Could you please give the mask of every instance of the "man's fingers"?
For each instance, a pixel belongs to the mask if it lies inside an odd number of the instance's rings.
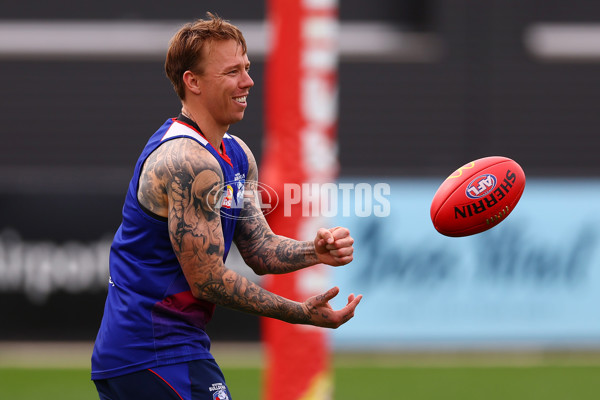
[[[338,227],[329,229],[321,228],[318,231],[318,237],[322,238],[326,243],[331,244],[342,239],[346,238],[350,238],[350,234],[348,228]],[[344,243],[352,242],[353,244],[353,240],[349,240]]]
[[[351,255],[343,257],[333,257],[333,261],[336,263],[330,265],[337,266],[343,266],[353,261],[353,256]]]
[[[354,297],[354,295],[350,295],[353,296],[352,300],[350,301],[348,303],[344,308],[351,310],[352,312],[352,314],[360,302],[362,298],[362,295],[357,295],[359,296]],[[349,299],[350,300],[350,296]]]
[[[335,257],[344,257],[349,256],[353,254],[354,248],[352,247],[343,247],[345,248],[335,249],[329,250],[329,254],[330,254]]]
[[[356,308],[362,299],[363,298],[362,294],[353,298],[351,302],[348,304],[353,306],[353,308]],[[352,296],[354,296],[353,294]]]
[[[313,323],[318,326],[326,327],[335,329],[345,323],[353,317],[357,306],[362,299],[362,295],[355,296],[352,292],[348,297],[348,302],[344,307],[339,310],[333,310],[331,306],[327,303],[339,293],[339,287],[333,287],[333,288],[322,294],[308,300],[308,306],[312,316]]]
[[[335,227],[330,229],[331,232],[335,240],[337,240],[345,238],[350,236],[350,233],[348,229],[343,227]]]
[[[346,247],[350,247],[354,244],[354,240],[352,237],[348,236],[340,239],[336,239],[333,243],[329,244],[325,247],[329,250],[341,248]]]
[[[342,323],[345,323],[354,317],[356,307],[357,307],[360,302],[362,298],[362,295],[356,296],[355,298],[354,294],[352,294],[348,297],[349,303],[340,311],[344,312],[343,321]]]
[[[320,228],[317,233],[319,237],[323,239],[325,242],[326,243],[333,243],[335,240],[333,233],[329,230],[324,228]]]
[[[326,292],[319,296],[319,301],[325,303],[329,302],[332,299],[338,294],[340,289],[337,286],[330,289]]]

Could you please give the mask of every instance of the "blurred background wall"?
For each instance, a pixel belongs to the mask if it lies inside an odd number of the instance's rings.
[[[4,2],[0,16],[0,137],[0,314],[0,340],[93,340],[101,318],[107,282],[107,247],[120,221],[120,211],[132,168],[147,138],[168,118],[178,115],[179,102],[163,72],[164,55],[170,35],[183,23],[212,11],[240,26],[247,36],[254,82],[245,119],[230,130],[245,139],[260,161],[262,155],[264,58],[268,43],[263,2],[224,1],[141,1],[88,3],[64,0],[44,3]],[[383,181],[413,179],[440,183],[450,172],[466,162],[487,155],[504,155],[519,161],[530,179],[597,178],[600,174],[598,159],[600,114],[596,109],[600,101],[600,2],[591,1],[547,2],[539,0],[482,1],[460,0],[344,0],[340,2],[339,136],[340,179]],[[212,335],[221,340],[259,340],[258,319],[221,308],[209,328]],[[560,184],[535,197],[543,203],[544,193],[560,193]],[[570,205],[558,202],[555,207],[568,209]],[[595,209],[593,197],[585,204]],[[364,232],[368,224],[353,229]],[[421,198],[429,202],[429,191]]]

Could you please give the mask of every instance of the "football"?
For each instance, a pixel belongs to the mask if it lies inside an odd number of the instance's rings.
[[[439,187],[433,198],[430,210],[431,219],[436,230],[445,236],[456,237],[467,236],[483,232],[497,225],[511,213],[520,199],[525,187],[525,174],[519,164],[512,159],[500,156],[490,156],[473,161],[461,167],[451,174]]]

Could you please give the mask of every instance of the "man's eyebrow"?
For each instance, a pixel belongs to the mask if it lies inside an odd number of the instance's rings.
[[[241,68],[245,68],[250,67],[251,63],[249,61],[246,63],[237,63],[229,64],[224,67],[225,70],[229,70]]]

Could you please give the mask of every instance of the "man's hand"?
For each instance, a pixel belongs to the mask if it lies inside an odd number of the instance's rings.
[[[340,266],[350,263],[353,259],[353,247],[354,239],[351,237],[348,228],[336,227],[328,229],[322,228],[318,231],[314,242],[316,255],[320,263],[322,263],[334,266]]]
[[[335,287],[322,294],[314,296],[306,300],[303,305],[307,310],[310,316],[310,324],[321,327],[332,328],[337,328],[351,319],[354,315],[355,310],[362,298],[362,294],[355,297],[353,293],[348,296],[348,302],[346,306],[339,310],[334,310],[329,303],[339,292],[339,288]]]

